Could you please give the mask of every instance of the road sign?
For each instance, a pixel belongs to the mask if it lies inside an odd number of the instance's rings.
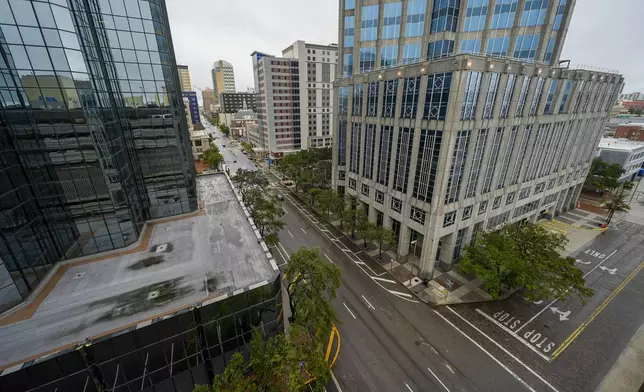
[[[564,312],[560,310],[556,307],[552,307],[550,308],[553,312],[554,313],[559,315],[559,317],[560,321],[564,321],[569,320],[569,317],[571,313],[569,310]]]

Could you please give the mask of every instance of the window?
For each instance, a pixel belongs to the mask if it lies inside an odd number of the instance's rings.
[[[348,99],[349,91],[348,87],[340,87],[338,91],[338,95],[339,113],[342,114],[347,114],[348,112]]]
[[[420,44],[410,44],[404,45],[403,50],[403,55],[402,64],[406,64],[415,63],[420,61],[421,48]]]
[[[462,220],[466,220],[470,218],[471,218],[472,214],[473,207],[472,206],[468,206],[463,209]]]
[[[361,42],[369,41],[373,41],[377,40],[378,34],[378,21],[379,5],[372,5],[368,6],[362,6],[361,33]]]
[[[465,229],[460,229],[457,233],[457,235],[453,252],[453,256],[452,260],[455,260],[459,258],[461,254],[461,252],[463,248],[464,239],[467,233],[468,228],[463,228]]]
[[[432,42],[428,44],[427,59],[432,59],[446,57],[452,55],[454,50],[454,41],[450,40],[439,40],[441,41]]]
[[[350,158],[350,166],[349,170],[355,174],[359,174],[360,148],[361,123],[352,123],[351,130],[351,135]]]
[[[355,116],[360,116],[362,113],[362,107],[364,91],[364,84],[357,84],[353,86],[352,105],[352,114]]]
[[[372,82],[368,84],[367,99],[367,116],[375,117],[377,114],[377,104],[378,100],[379,88],[380,82]]]
[[[381,49],[381,61],[380,66],[384,69],[397,66],[398,45],[394,45],[392,46],[383,46]]]
[[[502,105],[500,112],[500,118],[504,119],[508,117],[508,114],[512,96],[517,76],[516,74],[509,74],[503,97]]]
[[[518,130],[518,126],[511,127],[512,128],[504,156],[500,174],[498,180],[496,189],[501,189],[505,187],[506,180],[510,162],[514,148],[517,136]]]
[[[466,16],[463,28],[463,31],[468,32],[478,31],[482,31],[485,26],[488,6],[489,0],[469,0],[466,12]]]
[[[380,142],[379,149],[379,156],[378,169],[377,182],[381,184],[386,186],[388,185],[389,175],[393,136],[393,126],[384,126],[384,124],[381,128]]]
[[[558,31],[560,28],[567,2],[567,0],[559,0],[553,25],[553,30]]]
[[[402,5],[401,1],[396,3],[385,3],[384,6],[383,24],[382,35],[383,40],[391,39],[395,39],[399,38],[400,34],[400,30],[402,15]]]
[[[460,51],[462,53],[466,53],[477,54],[481,52],[481,40],[479,39],[470,39],[468,40],[461,40]]]
[[[391,197],[391,209],[395,211],[400,213],[402,210],[402,202],[401,200],[394,197]]]
[[[420,83],[420,77],[414,77],[410,78],[404,78],[403,91],[402,105],[401,112],[401,118],[414,118],[416,117],[418,102]]]
[[[552,80],[551,83],[547,96],[545,105],[544,110],[544,114],[553,114],[554,106],[553,101],[555,93],[557,86],[557,80]]]
[[[351,48],[354,46],[355,24],[355,16],[345,16],[344,21],[344,48]]]
[[[385,81],[384,84],[383,110],[382,115],[384,117],[394,117],[396,106],[398,80],[393,80]]]
[[[445,214],[444,219],[443,227],[448,227],[454,224],[456,220],[456,216],[457,212],[455,211],[453,211]]]
[[[516,194],[516,192],[512,192],[508,194],[506,200],[506,205],[512,204],[514,202]]]
[[[527,97],[528,90],[530,82],[530,77],[528,76],[523,76],[523,81],[520,93],[519,94],[518,101],[515,114],[517,117],[521,117],[523,115],[523,111],[525,106],[525,104]]]
[[[370,189],[368,185],[366,184],[361,184],[361,194],[368,197],[370,196]]]
[[[520,35],[516,38],[515,45],[515,49],[514,56],[515,58],[527,61],[535,61],[536,52],[539,42],[540,38],[540,34],[527,34],[525,35]]]
[[[530,196],[531,190],[531,188],[529,187],[527,188],[521,189],[519,193],[519,200],[522,200]]]
[[[479,205],[478,215],[484,214],[487,211],[488,201],[485,201],[481,202],[480,207]]]
[[[357,184],[355,179],[351,178],[349,178],[349,188],[354,189],[352,190],[356,190],[356,188]]]
[[[347,125],[347,121],[342,121],[342,119],[339,123],[338,140],[338,166],[346,166],[346,141]]]
[[[427,0],[409,0],[408,3],[405,32],[405,37],[419,37],[424,35],[424,25],[427,2]]]
[[[501,143],[503,138],[503,128],[498,128],[495,132],[493,137],[491,150],[487,162],[486,169],[486,173],[484,179],[481,193],[488,193],[491,189],[492,181],[496,167],[497,162],[500,150]]]
[[[537,194],[543,192],[545,188],[545,182],[544,182],[537,184],[535,187],[534,194]]]
[[[396,190],[406,193],[412,151],[413,139],[413,129],[407,128],[400,128],[400,131],[398,139],[396,161],[394,170],[393,187]]]
[[[365,146],[363,168],[363,177],[368,179],[372,179],[373,165],[375,146],[375,130],[376,126],[373,124],[366,124],[365,141]]]
[[[491,23],[491,29],[506,29],[512,27],[514,21],[515,15],[518,5],[518,0],[496,0],[496,3],[494,7],[494,12]]]
[[[426,213],[421,209],[411,206],[410,209],[410,219],[422,225],[424,225],[425,221]]]
[[[509,44],[510,36],[502,36],[504,37],[488,38],[487,43],[486,54],[490,56],[507,56]]]
[[[375,69],[376,61],[376,48],[360,48],[360,57],[359,72],[362,73],[369,72]]]
[[[522,139],[520,148],[518,158],[515,164],[512,180],[510,185],[514,185],[518,184],[519,179],[524,160],[526,155],[527,149],[529,145],[528,143],[530,139],[532,129],[532,125],[526,125],[524,130],[524,134]]]
[[[469,176],[467,181],[465,194],[465,198],[469,198],[474,196],[476,191],[479,178],[479,175],[486,143],[487,141],[487,129],[481,129],[478,133],[474,150],[474,155],[470,165]]]
[[[543,24],[545,20],[546,13],[548,6],[549,0],[526,0],[524,9],[522,14],[520,26],[538,26]]]
[[[343,57],[344,58],[343,63],[343,77],[351,77],[353,73],[353,54],[344,54]]]
[[[351,10],[355,9],[355,0],[345,0],[345,10]]]
[[[467,73],[465,91],[465,95],[463,99],[461,115],[461,120],[473,120],[475,116],[478,97],[480,90],[480,85],[483,73],[481,72],[468,71]]]
[[[431,203],[436,179],[436,175],[440,151],[442,136],[442,131],[421,130],[419,147],[416,168],[413,193],[413,197],[426,202]]]
[[[549,63],[551,62],[553,52],[555,44],[556,44],[556,37],[552,37],[548,42],[548,43],[545,54],[544,55],[544,62]]]
[[[493,202],[492,210],[498,209],[500,207],[502,199],[502,196],[499,196],[495,198]]]
[[[384,204],[384,194],[382,191],[376,190],[375,193],[375,201],[380,204]]]
[[[452,75],[451,73],[437,73],[428,76],[427,88],[424,109],[423,119],[445,120],[451,85]]]
[[[459,200],[459,192],[465,165],[465,160],[469,143],[470,135],[471,131],[458,131],[451,164],[447,189],[445,200],[445,205]]]
[[[529,113],[529,116],[535,116],[537,113],[538,106],[540,102],[540,100],[542,96],[545,84],[545,79],[541,77],[537,77],[537,82],[534,93]]]
[[[447,31],[456,32],[460,8],[460,0],[434,0],[432,9],[431,33],[435,33]]]
[[[488,86],[488,90],[486,94],[485,104],[483,110],[483,119],[491,119],[493,114],[496,97],[497,92],[501,74],[499,73],[490,73],[490,80]]]

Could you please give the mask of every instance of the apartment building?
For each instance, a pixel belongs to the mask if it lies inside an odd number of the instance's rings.
[[[334,188],[355,196],[368,210],[370,220],[393,229],[397,237],[397,254],[401,261],[416,256],[421,277],[431,278],[435,264],[450,270],[465,246],[481,231],[521,221],[536,221],[537,217],[556,215],[574,207],[604,129],[607,115],[624,83],[617,71],[560,67],[559,60],[575,1],[464,0],[460,1],[405,0],[398,2],[344,0],[340,2],[339,38],[341,77],[336,80],[336,117],[333,135]]]
[[[211,72],[213,82],[213,86],[215,98],[215,104],[220,104],[220,94],[225,93],[233,93],[236,91],[235,86],[235,82],[234,69],[231,63],[223,60],[218,60],[213,65]]]
[[[179,78],[182,92],[187,91],[193,91],[193,90],[190,77],[189,69],[187,65],[177,65],[177,69],[179,74]]]

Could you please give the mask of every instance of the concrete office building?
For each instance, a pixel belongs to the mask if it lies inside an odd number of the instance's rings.
[[[559,58],[575,2],[568,0],[537,1],[497,0],[442,1],[408,0],[397,2],[344,0],[340,2],[340,78],[336,81],[338,114],[334,126],[334,185],[339,191],[354,195],[368,208],[370,220],[393,229],[398,239],[398,259],[417,261],[421,277],[431,278],[435,263],[448,270],[459,257],[462,249],[478,232],[525,220],[535,221],[541,215],[555,215],[574,207],[602,134],[607,114],[624,82],[616,71],[559,67]]]
[[[258,52],[252,54],[255,79],[255,89],[258,93],[258,112],[260,143],[258,147],[269,151],[273,158],[279,158],[285,153],[295,152],[304,149],[330,146],[332,141],[331,135],[333,90],[332,83],[334,79],[337,59],[337,45],[324,46],[297,41],[283,51],[282,58]]]
[[[621,139],[607,138],[602,138],[599,144],[599,149],[596,155],[606,162],[614,164],[619,164],[625,171],[619,181],[634,181],[637,175],[644,164],[644,141],[637,141]]]
[[[213,65],[211,72],[215,97],[215,104],[219,105],[220,94],[225,93],[234,93],[236,90],[235,83],[234,70],[232,64],[223,60],[218,60]]]
[[[214,112],[215,108],[215,99],[214,90],[209,88],[206,88],[201,91],[202,93],[203,111],[207,114]]]
[[[220,94],[220,106],[221,108],[220,113],[230,113],[234,114],[241,110],[249,109],[255,111],[257,110],[257,94],[249,92],[233,92],[229,93],[224,93]]]
[[[166,9],[164,2],[130,1],[126,6],[120,1],[77,3],[73,6],[23,1],[0,3],[1,26],[0,71],[4,77],[0,89],[0,177],[2,206],[0,213],[3,228],[0,251],[0,312],[26,299],[61,260],[127,247],[137,241],[147,220],[190,212],[198,209],[193,160]],[[126,15],[137,19],[129,23],[114,24],[115,19],[125,20]]]
[[[193,91],[188,66],[184,65],[177,65],[177,69],[179,74],[179,78],[181,87],[181,91]]]

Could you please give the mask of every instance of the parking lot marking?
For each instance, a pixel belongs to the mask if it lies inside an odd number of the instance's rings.
[[[536,314],[524,324],[516,331],[518,333],[522,329],[533,321],[549,308],[559,300],[555,299]],[[603,254],[600,255],[605,257],[598,257],[603,260],[585,274],[582,276],[585,278],[591,273],[598,268],[619,250],[614,250],[610,255],[606,256]]]
[[[527,347],[538,355],[545,360],[549,362],[553,359],[552,358],[542,353],[535,347],[529,344],[529,342],[523,339],[517,334],[510,329],[484,312],[479,309],[476,309],[476,312],[480,314],[493,323],[515,338],[521,343]]]
[[[585,329],[608,305],[626,286],[644,267],[644,260],[611,294],[591,315],[588,319],[581,324],[560,346],[553,354],[553,359],[556,359]]]

